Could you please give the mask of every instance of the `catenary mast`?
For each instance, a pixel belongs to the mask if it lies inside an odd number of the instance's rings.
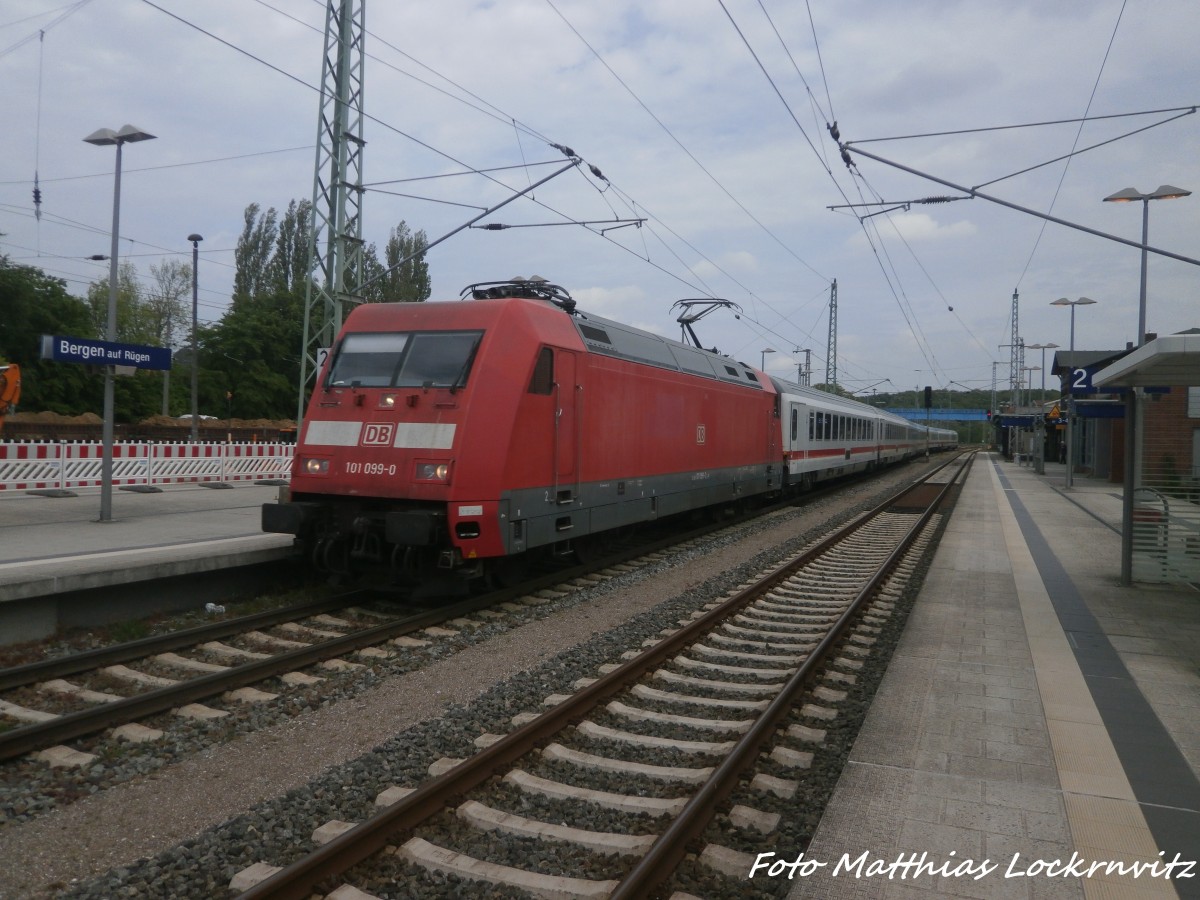
[[[826,390],[833,391],[837,381],[837,280],[833,279],[830,290],[828,338],[827,337],[826,368],[825,382]]]
[[[365,0],[327,0],[321,87],[309,247],[297,422],[303,418],[308,388],[319,370],[321,349],[332,347],[348,305],[361,301],[358,289],[363,278],[362,197],[363,115]]]

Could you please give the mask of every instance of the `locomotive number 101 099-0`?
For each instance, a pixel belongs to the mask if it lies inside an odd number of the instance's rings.
[[[348,462],[345,465],[346,474],[384,475],[395,476],[397,467],[393,464]]]

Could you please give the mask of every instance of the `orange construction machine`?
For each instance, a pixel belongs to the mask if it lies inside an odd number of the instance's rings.
[[[0,432],[2,432],[5,417],[9,414],[15,412],[21,391],[20,368],[16,364],[0,365]]]

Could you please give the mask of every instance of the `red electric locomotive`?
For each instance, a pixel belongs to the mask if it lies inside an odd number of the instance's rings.
[[[296,449],[289,502],[263,505],[263,530],[294,534],[320,568],[339,573],[382,563],[398,578],[422,579],[439,570],[470,578],[496,571],[538,549],[567,552],[616,528],[779,489],[784,478],[776,388],[753,369],[725,357],[577,311],[569,295],[557,286],[533,280],[474,285],[461,303],[364,304],[351,312],[313,392]]]

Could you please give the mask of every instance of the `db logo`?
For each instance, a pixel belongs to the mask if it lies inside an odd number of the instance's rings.
[[[389,446],[392,442],[395,426],[391,423],[367,423],[364,430],[361,445],[366,446]]]

